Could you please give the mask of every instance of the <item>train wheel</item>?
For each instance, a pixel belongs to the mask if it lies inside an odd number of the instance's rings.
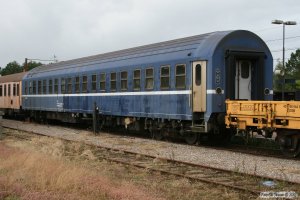
[[[157,140],[162,140],[163,139],[163,135],[162,130],[155,129],[157,130],[153,130],[153,138]]]
[[[288,157],[295,157],[299,156],[300,152],[300,143],[298,137],[296,137],[293,135],[283,135],[281,136],[277,136],[279,137],[278,139],[280,147],[281,150],[284,155]]]
[[[187,132],[184,137],[185,140],[187,144],[191,145],[196,143],[198,140],[198,134],[196,133],[191,132]]]

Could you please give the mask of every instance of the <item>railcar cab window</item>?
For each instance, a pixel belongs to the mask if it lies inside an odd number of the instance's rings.
[[[170,88],[170,66],[162,66],[161,69],[160,73],[161,75],[161,89],[166,89]]]
[[[97,88],[97,76],[98,75],[94,74],[92,76],[92,87],[91,91],[95,93]]]
[[[147,68],[145,72],[146,74],[145,73],[146,77],[145,75],[146,79],[145,88],[147,90],[152,90],[154,87],[154,69],[152,68]]]
[[[100,73],[100,81],[99,85],[100,91],[103,91],[101,92],[105,91],[106,85],[106,74],[104,73]]]
[[[65,78],[61,78],[61,94],[65,94],[66,92],[66,87]]]
[[[198,64],[196,66],[195,72],[196,70],[195,81],[196,85],[199,86],[201,85],[201,66],[202,65]]]
[[[110,84],[111,91],[116,91],[116,73],[114,72],[115,73],[111,73],[110,76],[110,82],[111,86]]]
[[[139,69],[135,70],[134,69],[133,78],[133,86],[134,90],[140,90],[140,84],[141,74],[141,70]]]
[[[57,94],[58,94],[58,79],[54,79],[54,93]]]
[[[241,77],[244,79],[248,79],[249,75],[249,62],[247,62],[243,61],[241,64]]]
[[[48,92],[49,94],[53,94],[53,83],[52,79],[49,79],[48,82],[49,83],[48,88]]]
[[[4,96],[6,96],[6,87],[7,87],[5,83],[4,85]]]
[[[48,81],[44,80],[43,81],[43,94],[46,94],[47,93],[46,89],[47,91],[47,86],[46,82]]]
[[[3,87],[4,86],[0,85],[0,95],[2,98],[3,94]]]
[[[80,86],[79,88],[80,81],[80,77],[78,76],[76,77],[75,78],[75,92],[78,93],[80,92]]]
[[[186,80],[186,66],[182,64],[178,65],[176,65],[176,73],[175,71],[176,75],[175,73],[176,77],[176,82],[175,84],[177,89],[185,89],[186,87],[185,78]]]
[[[66,91],[67,89],[66,93],[71,94],[72,92],[72,78],[68,78],[67,81],[67,86]]]
[[[126,72],[121,72],[121,89],[122,91],[126,91],[128,86],[127,87],[127,83],[128,73]]]
[[[85,93],[87,92],[87,76],[85,75],[83,76],[82,77],[82,92]]]

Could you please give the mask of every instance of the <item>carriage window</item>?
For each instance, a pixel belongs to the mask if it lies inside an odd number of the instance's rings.
[[[177,65],[176,68],[176,88],[185,88],[186,86],[185,80],[186,74],[186,66],[184,65]]]
[[[10,96],[10,84],[8,84],[7,93],[8,96]]]
[[[29,84],[29,94],[33,94],[33,87],[32,89],[33,84],[32,86],[32,81],[30,81]]]
[[[169,85],[170,79],[170,67],[168,66],[162,66],[161,69],[161,88],[163,89],[167,89],[171,86]]]
[[[121,90],[125,91],[126,89],[127,91],[127,74],[128,76],[127,72],[121,72]]]
[[[46,94],[47,93],[46,89],[47,91],[47,87],[46,80],[43,80],[43,94]]]
[[[105,91],[106,83],[105,76],[106,78],[105,73],[101,73],[100,76],[100,86],[99,84],[100,88],[100,91]]]
[[[92,76],[92,92],[96,92],[97,80],[97,76],[98,75],[94,74]]]
[[[11,85],[9,83],[7,86],[8,92],[8,94],[6,95],[11,96]]]
[[[4,86],[0,85],[0,95],[2,98],[3,94],[3,87]]]
[[[82,79],[82,92],[86,93],[87,91],[87,76],[83,76]]]
[[[6,84],[4,84],[4,96],[6,96],[6,91],[7,93],[6,88],[7,87]]]
[[[20,96],[20,85],[18,84],[16,85],[17,89],[17,94],[15,95]]]
[[[195,73],[195,82],[197,86],[200,86],[201,84],[201,65],[199,64],[197,64],[195,68],[196,68],[195,71],[196,75]]]
[[[154,72],[153,68],[150,68],[146,69],[146,81],[145,88],[148,90],[150,90],[154,88],[154,82],[153,78],[154,76]]]
[[[25,84],[24,87],[24,94],[27,95],[28,93],[28,82],[26,81],[23,83]]]
[[[78,93],[80,92],[80,86],[79,88],[80,81],[80,77],[75,77],[75,92]]]
[[[249,75],[249,62],[242,62],[241,65],[241,77],[244,79],[248,79]]]
[[[111,86],[111,91],[116,91],[116,73],[111,73],[110,76],[111,81],[110,79]]]
[[[49,82],[48,89],[48,93],[51,94],[53,93],[53,86],[52,79],[49,79],[49,80],[48,84]]]
[[[33,81],[32,91],[35,96],[36,93],[36,81]]]
[[[16,84],[13,84],[13,96],[16,96]]]
[[[64,94],[66,93],[66,86],[65,79],[63,78],[61,78],[61,93]]]
[[[140,84],[141,74],[141,70],[137,69],[139,70],[134,70],[133,83],[134,90],[140,90]]]
[[[57,94],[58,94],[58,79],[54,79],[54,93]]]
[[[72,78],[68,78],[67,81],[67,86],[66,90],[68,90],[65,92],[69,94],[72,93]]]
[[[42,92],[42,81],[38,81],[38,94],[41,94]]]

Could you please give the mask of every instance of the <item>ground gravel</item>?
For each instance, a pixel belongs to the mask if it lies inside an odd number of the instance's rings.
[[[294,160],[257,156],[223,150],[219,150],[211,148],[198,146],[192,146],[148,139],[104,133],[102,132],[96,136],[90,131],[77,130],[75,129],[56,126],[51,126],[3,119],[1,121],[2,126],[18,129],[25,131],[66,139],[78,141],[96,145],[136,152],[140,153],[149,154],[153,156],[166,158],[199,164],[210,166],[217,168],[232,170],[242,172],[249,174],[254,174],[287,180],[300,183],[300,161]]]

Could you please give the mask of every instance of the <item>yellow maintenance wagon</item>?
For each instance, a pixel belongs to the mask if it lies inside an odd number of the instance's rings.
[[[276,137],[276,141],[280,143],[279,144],[284,154],[288,156],[295,157],[300,154],[300,101],[260,101],[226,100],[226,114],[225,121],[227,128],[231,128],[233,130],[237,133],[241,131],[245,133],[256,132],[263,135],[266,137],[272,137],[275,133]]]

